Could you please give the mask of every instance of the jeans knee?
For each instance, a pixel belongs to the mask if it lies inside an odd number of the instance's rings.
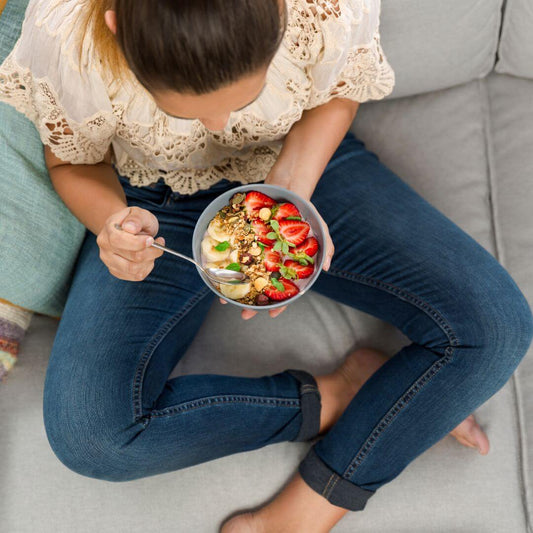
[[[524,295],[513,282],[512,286],[507,286],[505,291],[501,290],[495,291],[488,300],[484,300],[482,304],[474,307],[476,318],[471,329],[473,333],[465,345],[479,346],[480,365],[494,376],[500,375],[499,385],[502,386],[511,376],[526,354],[533,338],[533,315],[530,307]]]
[[[71,416],[59,414],[59,410],[46,408],[47,403],[45,401],[43,415],[46,434],[51,449],[60,462],[70,470],[82,476],[109,481],[127,481],[135,478],[135,470],[128,458],[125,448],[111,438],[113,431],[108,428],[102,428],[98,430],[90,426],[89,417],[77,420]]]

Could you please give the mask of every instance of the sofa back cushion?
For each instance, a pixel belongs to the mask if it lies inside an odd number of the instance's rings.
[[[396,74],[396,86],[389,98],[393,98],[422,93],[453,86],[486,76],[493,68],[496,58],[503,0],[382,0],[381,29],[381,39],[384,51]],[[532,0],[516,0],[525,3]]]
[[[507,0],[504,16],[502,32],[498,53],[499,57],[496,67],[496,71],[500,73],[504,73],[533,79],[533,0]]]
[[[33,123],[9,105],[0,102],[0,270],[2,278],[0,285],[0,298],[30,310],[53,316],[60,316],[64,308],[75,261],[85,233],[85,228],[68,209],[56,192],[51,183],[44,159],[43,148],[39,135]],[[4,60],[19,36],[28,0],[9,0],[0,17],[0,64]]]

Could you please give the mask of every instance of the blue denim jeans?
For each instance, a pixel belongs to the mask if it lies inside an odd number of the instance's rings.
[[[320,275],[312,290],[376,316],[398,327],[412,342],[393,356],[368,380],[330,431],[312,446],[298,468],[307,485],[334,504],[357,512],[381,486],[393,480],[409,463],[442,438],[491,397],[507,382],[531,344],[533,323],[530,306],[510,275],[487,251],[380,162],[350,131],[334,153],[311,199],[327,223],[336,248],[329,271]],[[172,471],[225,456],[283,441],[306,441],[317,437],[321,405],[315,378],[304,369],[290,369],[274,375],[252,378],[208,374],[168,377],[189,346],[215,298],[190,263],[163,256],[157,259],[150,275],[140,283],[114,278],[100,259],[95,236],[87,231],[51,354],[44,388],[44,419],[47,436],[54,453],[69,468],[85,476],[112,481],[126,481]],[[142,206],[156,214],[168,246],[192,256],[191,241],[195,222],[207,204],[222,192],[241,184],[225,180],[189,196],[174,193],[161,181],[153,186],[136,188],[120,177],[130,205]]]

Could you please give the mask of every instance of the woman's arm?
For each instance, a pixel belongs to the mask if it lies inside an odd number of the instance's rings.
[[[100,233],[106,220],[113,214],[127,207],[127,201],[123,190],[116,173],[110,163],[110,151],[106,156],[105,160],[101,163],[89,165],[74,165],[63,161],[55,156],[49,147],[44,146],[45,161],[55,190],[69,209],[83,225],[96,235]]]
[[[327,103],[312,109],[304,111],[300,120],[295,123],[285,138],[282,149],[265,182],[282,186],[295,192],[306,199],[310,198],[326,166],[354,120],[359,106],[358,102],[343,98],[335,98]]]

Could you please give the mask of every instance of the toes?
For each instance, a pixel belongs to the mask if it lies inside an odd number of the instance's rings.
[[[484,431],[475,419],[474,415],[470,415],[450,433],[453,436],[462,444],[466,446],[478,449],[480,454],[485,455],[489,452],[490,446],[488,438]]]

